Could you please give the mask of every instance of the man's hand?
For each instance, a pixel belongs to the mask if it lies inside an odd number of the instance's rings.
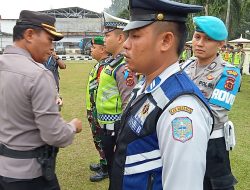
[[[58,97],[56,101],[56,105],[57,103],[61,108],[63,105],[63,101],[61,97]]]
[[[74,118],[70,123],[74,125],[76,129],[76,133],[80,133],[82,130],[82,121],[80,119],[76,118]]]

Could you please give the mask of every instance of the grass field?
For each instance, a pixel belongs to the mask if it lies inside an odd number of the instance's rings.
[[[77,134],[73,144],[66,148],[60,150],[57,167],[57,173],[62,190],[106,190],[108,186],[108,180],[104,180],[103,182],[93,183],[89,182],[89,177],[91,174],[89,167],[90,163],[98,162],[98,154],[94,147],[90,130],[87,122],[85,110],[85,92],[88,73],[94,62],[87,61],[89,62],[67,62],[67,69],[60,71],[61,80],[60,83],[60,91],[64,101],[62,112],[64,119],[68,121],[75,117],[81,118],[83,122],[83,130],[81,134]],[[235,189],[240,190],[250,190],[250,137],[249,139],[250,131],[250,84],[250,76],[243,76],[243,82],[241,90],[242,90],[238,95],[232,110],[230,113],[230,118],[235,124],[237,136],[237,146],[231,154],[231,159],[233,171],[239,182]]]

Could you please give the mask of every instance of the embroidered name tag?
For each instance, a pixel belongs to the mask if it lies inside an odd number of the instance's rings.
[[[187,106],[177,106],[169,110],[169,113],[172,115],[176,114],[175,113],[183,111],[189,113],[190,115],[193,111],[193,109]]]

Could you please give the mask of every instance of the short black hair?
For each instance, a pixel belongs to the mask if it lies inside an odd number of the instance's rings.
[[[125,41],[128,37],[128,32],[124,32],[123,29],[115,29],[114,32],[116,35],[120,35],[120,34],[124,35],[125,39]]]
[[[37,31],[39,31],[44,30],[41,27],[32,25],[20,25],[18,24],[14,26],[13,31],[13,41],[15,41],[20,40],[24,38],[24,36],[23,36],[25,31],[28,29],[33,29]]]
[[[156,28],[158,28],[160,33],[166,31],[172,32],[173,34],[176,38],[177,46],[177,52],[178,56],[180,56],[184,48],[184,44],[185,45],[188,33],[187,31],[187,27],[185,23],[181,22],[164,21],[164,22],[159,21],[154,23],[156,23]]]
[[[185,45],[188,34],[187,28],[186,24],[181,22],[177,22],[176,25],[176,33],[178,46],[177,47],[177,52],[178,56],[180,56],[182,52]]]

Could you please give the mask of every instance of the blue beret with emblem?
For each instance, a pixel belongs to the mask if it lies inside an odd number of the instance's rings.
[[[201,16],[197,17],[194,17],[193,20],[195,26],[195,30],[198,32],[200,32],[204,33],[210,38],[216,41],[222,41],[227,39],[228,33],[227,29],[223,21],[220,19],[216,17],[212,16]]]
[[[122,31],[129,22],[129,20],[124,19],[113,16],[105,12],[103,13],[104,21],[104,33],[106,33],[114,30],[115,29],[122,29]]]
[[[124,31],[128,31],[134,29],[144,27],[156,21],[163,21],[180,22],[185,23],[187,19],[188,14],[191,13],[195,13],[200,11],[204,8],[201,6],[186,4],[168,0],[129,0],[130,23],[125,27]]]

